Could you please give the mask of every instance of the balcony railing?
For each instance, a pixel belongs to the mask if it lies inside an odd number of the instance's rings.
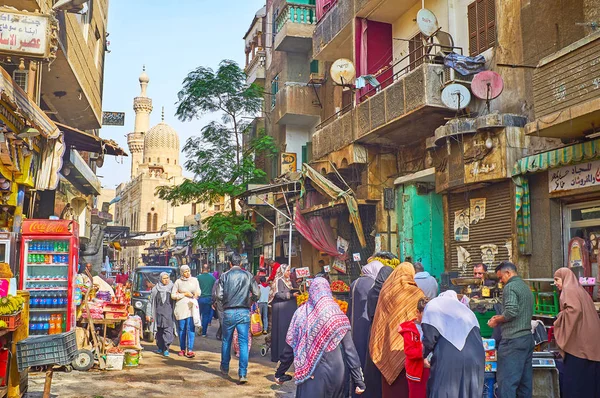
[[[280,32],[286,23],[290,22],[300,24],[312,25],[316,24],[316,14],[314,5],[297,4],[288,2],[283,10],[276,20],[276,33]]]
[[[352,53],[352,40],[346,40],[352,36],[351,22],[354,16],[354,9],[352,0],[339,0],[318,22],[314,32],[312,45],[313,49],[313,58],[332,61],[340,57],[349,57]],[[329,51],[325,51],[327,47],[332,49]]]
[[[265,80],[265,65],[266,53],[263,51],[257,51],[253,58],[249,61],[244,70],[246,74],[247,78],[247,83],[250,84],[255,82],[258,80]]]
[[[276,101],[272,113],[272,118],[275,123],[283,125],[291,124],[291,125],[311,127],[316,125],[319,121],[321,109],[315,95],[314,88],[306,85],[305,83],[300,83],[288,82],[279,89],[276,95]]]

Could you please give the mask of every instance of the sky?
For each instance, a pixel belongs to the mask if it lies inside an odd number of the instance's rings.
[[[231,0],[227,1],[189,0],[166,1],[162,0],[112,0],[109,5],[108,28],[109,53],[105,56],[103,111],[125,112],[125,126],[107,126],[101,129],[100,137],[114,139],[129,154],[126,135],[133,131],[135,114],[133,110],[133,100],[140,92],[138,78],[144,65],[149,76],[148,95],[153,101],[150,127],[161,121],[161,107],[165,106],[165,121],[179,133],[181,147],[190,136],[199,135],[200,129],[210,120],[209,116],[190,122],[180,122],[175,116],[177,94],[186,75],[198,66],[205,66],[216,69],[222,59],[232,59],[244,68],[245,57],[243,37],[250,25],[255,14],[264,4],[266,0]],[[129,180],[131,162],[130,157],[118,157],[108,156],[103,167],[97,170],[104,188],[114,189],[118,184]],[[183,154],[180,161],[183,165],[185,160]]]

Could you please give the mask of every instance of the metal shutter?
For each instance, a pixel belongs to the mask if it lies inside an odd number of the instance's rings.
[[[497,244],[498,252],[495,256],[494,264],[498,264],[502,261],[509,260],[509,254],[505,245],[507,241],[512,242],[514,200],[513,199],[511,182],[507,180],[487,187],[467,192],[448,194],[448,214],[446,214],[447,232],[445,237],[449,243],[447,246],[449,250],[446,254],[446,271],[454,271],[463,272],[458,267],[458,258],[457,249],[460,245],[471,254],[471,262],[464,276],[472,276],[471,270],[473,265],[482,262],[480,246],[486,244]],[[469,242],[457,242],[454,238],[454,224],[455,212],[469,208],[471,199],[486,198],[486,211],[485,218],[478,223],[469,225]],[[513,254],[515,249],[513,246]]]

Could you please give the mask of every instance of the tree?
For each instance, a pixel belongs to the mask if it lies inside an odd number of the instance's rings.
[[[202,128],[200,136],[188,138],[183,150],[187,158],[184,167],[194,175],[194,179],[187,179],[175,187],[164,186],[157,188],[158,196],[174,205],[195,202],[205,202],[212,203],[228,195],[231,201],[231,212],[218,214],[203,221],[204,231],[198,231],[194,242],[205,247],[215,246],[220,243],[236,246],[243,241],[246,233],[253,230],[251,222],[236,214],[235,198],[245,191],[249,183],[266,183],[266,173],[255,166],[254,158],[261,155],[272,156],[276,153],[273,139],[261,132],[254,138],[249,137],[250,126],[249,119],[260,112],[262,105],[262,89],[255,84],[247,85],[245,72],[233,61],[223,60],[216,71],[202,66],[189,73],[183,82],[183,87],[178,94],[178,105],[176,114],[181,121],[189,121],[207,114],[220,114],[220,121],[212,121]],[[246,135],[248,143],[244,145]]]

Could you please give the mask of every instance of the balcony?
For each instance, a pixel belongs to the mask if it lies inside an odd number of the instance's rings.
[[[597,133],[600,116],[600,59],[598,55],[600,51],[600,30],[541,60],[533,73],[533,88],[535,116],[536,120],[530,123],[526,127],[527,134],[556,138],[582,138],[591,134]]]
[[[274,47],[276,51],[294,52],[305,53],[311,51],[313,33],[316,22],[315,6],[311,5],[290,3],[286,3],[285,7],[275,21],[276,25],[276,33]]]
[[[394,23],[404,14],[418,3],[421,4],[421,2],[417,0],[354,0],[355,13],[357,17],[363,18],[367,18],[374,21],[389,23]]]
[[[353,0],[339,0],[332,9],[327,12],[317,24],[314,32],[312,45],[313,49],[313,59],[324,61],[334,61],[339,58],[347,58],[352,59],[353,52],[352,27],[354,7]]]
[[[313,159],[321,159],[327,155],[344,147],[352,143],[358,138],[355,126],[355,113],[351,111],[339,116],[314,133],[312,138],[313,144]]]
[[[246,81],[249,84],[255,83],[263,86],[266,74],[265,63],[265,51],[257,51],[253,58],[248,63],[244,70],[247,76]]]
[[[319,122],[321,109],[319,105],[313,88],[299,83],[296,84],[292,83],[285,85],[282,89],[277,92],[275,106],[272,112],[272,117],[277,124],[284,125],[294,125],[308,127],[312,127]]]

